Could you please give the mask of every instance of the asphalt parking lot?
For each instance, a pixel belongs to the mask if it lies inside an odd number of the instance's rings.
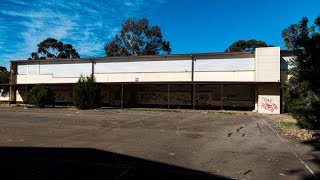
[[[248,179],[316,179],[320,172],[319,157],[319,146],[312,145],[283,137],[277,133],[277,129],[267,115],[261,115],[250,113],[223,113],[212,111],[172,111],[158,110],[154,111],[144,110],[122,110],[108,109],[84,111],[64,108],[46,109],[0,108],[0,168],[2,172],[0,176],[13,179],[37,178],[42,179],[80,178],[91,179],[101,178],[106,179],[122,179],[145,178],[162,179],[166,178],[203,179],[225,178]]]

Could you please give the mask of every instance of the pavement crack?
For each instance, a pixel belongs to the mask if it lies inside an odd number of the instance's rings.
[[[251,172],[252,172],[252,170],[248,170],[243,174],[245,175]]]

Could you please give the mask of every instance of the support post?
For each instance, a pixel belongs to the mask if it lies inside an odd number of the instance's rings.
[[[224,102],[224,84],[221,84],[221,110],[223,110]]]
[[[95,64],[95,61],[93,60],[91,60],[92,64],[92,69],[91,76],[93,77],[95,72],[94,68]]]
[[[191,55],[192,63],[192,68],[191,77],[191,81],[193,82],[192,86],[191,95],[192,109],[195,109],[195,90],[194,75],[194,65],[195,59],[193,55]]]
[[[170,109],[170,84],[168,84],[168,88],[167,91],[168,89],[167,94],[167,109]]]
[[[11,101],[14,101],[12,102],[16,103],[16,85],[15,87],[16,83],[15,75],[17,68],[16,70],[16,66],[12,61],[10,64],[10,78],[9,85],[10,83],[9,90],[9,106],[11,105]]]
[[[192,108],[194,111],[195,107],[195,99],[196,87],[195,83],[193,83],[192,88]]]
[[[10,82],[9,89],[9,107],[11,107],[11,84]]]
[[[25,88],[25,104],[29,103],[28,102],[28,85],[26,85]]]
[[[13,81],[12,80],[13,76],[12,69],[12,62],[10,62],[10,72],[9,87],[9,108],[11,105],[11,94]]]
[[[120,105],[121,103],[121,109],[123,109],[123,105],[124,93],[124,86],[125,85],[121,84],[121,100]]]
[[[195,58],[192,56],[191,55],[192,61],[192,67],[191,80],[193,83],[194,79],[194,64]]]

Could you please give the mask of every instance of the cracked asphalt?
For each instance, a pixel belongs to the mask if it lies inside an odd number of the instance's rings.
[[[212,179],[216,178],[227,179],[316,179],[320,172],[319,154],[319,147],[285,138],[277,134],[277,130],[269,116],[250,113],[221,113],[214,111],[200,111],[130,110],[105,109],[84,111],[80,110],[63,108],[47,109],[25,109],[17,108],[0,108],[0,167],[5,173],[1,175],[11,179],[30,178],[51,178],[55,179],[79,177],[86,177],[94,179],[102,176],[109,179],[131,179],[135,177],[161,179],[168,177],[191,179]]]

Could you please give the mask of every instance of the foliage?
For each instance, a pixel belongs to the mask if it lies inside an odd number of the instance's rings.
[[[131,18],[125,21],[122,25],[122,29],[120,34],[116,34],[114,40],[109,43],[105,45],[104,49],[107,56],[125,56],[148,55],[154,55],[164,53],[170,54],[171,50],[170,47],[170,43],[164,40],[159,26],[154,26],[150,27],[148,20],[144,18],[136,21],[135,19]]]
[[[2,66],[0,66],[0,72],[5,71],[7,71],[7,68]]]
[[[320,39],[320,15],[311,27],[308,27],[308,18],[303,18],[300,23],[291,25],[283,31],[282,36],[286,46],[290,49],[294,50],[295,56],[291,63],[292,68],[288,71],[291,76],[285,87],[285,94],[286,104],[289,112],[293,114],[298,120],[298,124],[307,128],[320,128],[320,114],[319,112],[320,106]]]
[[[80,58],[79,54],[77,52],[73,47],[71,44],[64,44],[64,43],[53,38],[48,38],[46,39],[37,45],[39,47],[38,48],[37,52],[32,52],[31,54],[31,58],[29,58],[29,60],[40,59],[46,59],[65,58]]]
[[[259,40],[252,39],[250,40],[239,40],[231,44],[225,51],[226,52],[248,52],[253,51],[256,49],[254,48],[265,47],[272,47],[272,45],[269,45],[263,41]]]
[[[0,67],[0,84],[9,84],[10,78],[10,71],[9,73],[5,67]],[[9,89],[9,87],[7,86],[0,86],[0,96],[6,96]]]
[[[75,84],[73,92],[73,101],[75,106],[80,109],[92,109],[97,108],[101,106],[100,101],[100,89],[98,85],[95,80],[94,76],[87,77],[83,77],[81,76],[78,81],[77,84]]]
[[[6,71],[0,71],[0,84],[9,84],[10,76],[10,72]]]
[[[37,107],[42,108],[49,105],[54,106],[55,102],[55,93],[45,85],[43,84],[37,84],[32,87],[28,94],[28,103],[36,106]]]

